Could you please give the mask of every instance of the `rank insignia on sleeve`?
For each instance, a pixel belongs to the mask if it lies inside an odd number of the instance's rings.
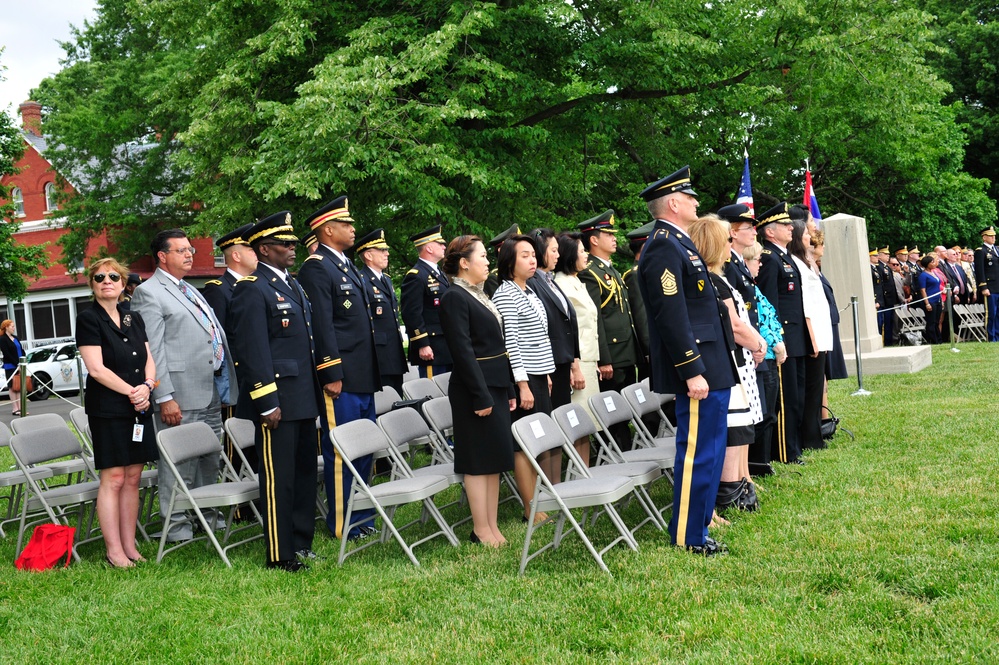
[[[672,296],[677,295],[678,291],[676,279],[674,275],[666,268],[662,274],[661,278],[661,282],[663,290],[663,294],[667,296]]]
[[[704,280],[698,280],[698,284],[697,282],[699,292],[700,291],[703,291],[704,287]]]

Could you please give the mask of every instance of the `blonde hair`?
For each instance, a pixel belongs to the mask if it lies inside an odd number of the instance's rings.
[[[690,224],[688,232],[701,257],[711,271],[721,275],[725,260],[729,255],[730,224],[713,213],[700,217]]]
[[[820,230],[816,229],[815,231],[810,234],[812,247],[818,247],[824,245],[824,233]]]
[[[742,255],[744,260],[747,261],[758,259],[762,253],[762,245],[755,241],[753,244],[746,247],[743,251]]]
[[[111,257],[106,257],[97,260],[92,263],[87,271],[88,277],[88,283],[93,292],[94,276],[103,269],[104,272],[112,271],[117,273],[121,276],[119,282],[122,287],[122,291],[119,295],[119,302],[124,298],[124,288],[129,274],[128,269],[115,259]]]

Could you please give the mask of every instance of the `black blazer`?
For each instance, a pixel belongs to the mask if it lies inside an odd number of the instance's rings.
[[[471,397],[474,410],[481,410],[495,405],[489,391],[490,387],[507,389],[509,397],[513,397],[513,377],[505,344],[502,327],[494,314],[463,287],[455,285],[448,289],[441,298],[440,317],[443,334],[453,359],[451,382],[452,390],[456,384],[465,388]]]
[[[144,323],[141,315],[118,306],[121,328],[115,325],[106,311],[96,301],[91,307],[83,309],[78,315],[76,322],[76,346],[100,346],[104,366],[130,385],[138,386],[146,379],[145,370],[147,358],[146,345],[147,339]],[[86,393],[85,410],[88,415],[107,418],[133,418],[137,415],[128,395],[122,395],[101,384],[90,374],[86,381]]]
[[[3,361],[4,365],[10,364],[15,366],[18,365],[20,356],[18,355],[16,343],[5,333],[1,333],[0,336],[0,351],[2,351]]]
[[[384,273],[379,279],[372,270],[365,265],[359,269],[364,280],[374,332],[374,337],[380,374],[384,376],[393,375],[403,375],[409,370],[403,347],[397,314],[398,304],[392,283],[388,275]]]
[[[220,324],[229,338],[233,337],[233,332],[227,325],[227,311],[237,279],[227,270],[220,278],[207,281],[202,291],[202,295],[212,308]]]
[[[570,364],[574,359],[579,358],[578,324],[576,314],[572,305],[563,292],[562,296],[568,311],[564,310],[556,295],[547,281],[541,274],[536,274],[529,279],[528,283],[543,303],[547,314],[548,327],[554,361],[556,365]],[[562,290],[554,284],[554,289]]]

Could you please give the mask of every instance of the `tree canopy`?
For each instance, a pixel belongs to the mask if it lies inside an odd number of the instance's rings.
[[[449,236],[468,231],[488,236],[510,225],[568,227],[611,207],[629,229],[649,220],[638,194],[647,183],[689,163],[704,211],[733,201],[747,145],[758,208],[802,197],[804,160],[809,157],[823,213],[843,212],[867,217],[872,239],[893,244],[969,241],[997,216],[987,180],[964,172],[966,133],[951,85],[937,73],[947,46],[940,43],[940,22],[917,2],[844,0],[834,3],[738,0],[623,3],[551,0],[413,0],[409,2],[278,0],[101,0],[94,24],[85,24],[66,46],[64,69],[37,90],[58,169],[75,177],[81,196],[65,208],[73,222],[70,258],[79,258],[83,238],[105,228],[128,257],[144,252],[153,227],[180,225],[195,233],[218,233],[277,210],[290,209],[299,224],[325,201],[346,192],[360,231],[383,225],[397,249],[409,234],[441,221]]]

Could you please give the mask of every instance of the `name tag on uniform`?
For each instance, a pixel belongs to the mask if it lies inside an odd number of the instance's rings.
[[[289,310],[292,306],[291,303],[283,302],[285,303],[280,303],[276,306],[279,311]]]
[[[136,423],[133,427],[132,442],[143,442],[144,425]]]

